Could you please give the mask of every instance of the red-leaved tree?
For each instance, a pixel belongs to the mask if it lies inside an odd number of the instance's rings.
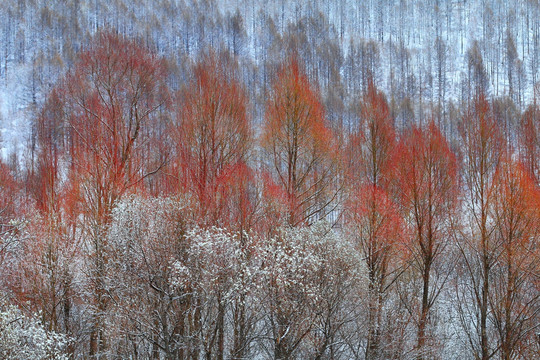
[[[268,101],[262,137],[262,144],[268,160],[267,166],[274,182],[282,190],[286,209],[286,221],[293,226],[318,218],[323,218],[334,209],[338,193],[335,176],[338,166],[334,136],[326,121],[323,107],[319,96],[295,59],[291,59],[282,65],[275,81]]]
[[[193,80],[178,93],[178,110],[176,120],[172,127],[173,140],[176,150],[175,156],[171,161],[170,173],[176,181],[181,192],[191,194],[196,202],[202,224],[237,224],[247,220],[248,214],[251,210],[250,198],[246,194],[252,174],[247,164],[251,143],[251,132],[247,109],[248,103],[246,95],[236,76],[235,66],[231,59],[211,53],[204,56],[202,60],[193,67]]]
[[[383,308],[390,286],[394,281],[400,270],[400,254],[405,249],[398,244],[403,237],[403,222],[396,205],[389,194],[389,182],[392,176],[393,161],[392,157],[396,140],[388,105],[382,93],[378,91],[371,80],[366,93],[362,99],[359,126],[350,136],[345,152],[345,157],[348,165],[346,176],[348,181],[349,195],[346,204],[347,213],[346,220],[348,228],[366,263],[368,271],[368,312],[366,358],[376,358],[380,356],[381,340],[384,316]]]
[[[413,127],[405,132],[396,151],[396,177],[398,197],[402,207],[403,214],[411,229],[410,260],[412,267],[421,277],[420,303],[416,310],[417,332],[417,345],[420,356],[430,350],[426,347],[428,338],[427,333],[430,317],[430,312],[449,274],[438,267],[440,261],[450,241],[450,220],[457,204],[458,186],[458,167],[456,158],[438,127],[432,121],[424,127]]]
[[[128,40],[111,33],[102,33],[95,36],[90,43],[80,54],[73,67],[64,78],[59,81],[38,121],[38,144],[40,150],[37,169],[43,182],[36,192],[40,208],[47,212],[52,211],[59,213],[59,202],[70,208],[77,208],[72,218],[77,219],[80,229],[85,235],[84,244],[88,285],[88,296],[94,313],[90,333],[90,357],[107,350],[103,317],[108,303],[106,287],[107,247],[105,233],[114,203],[126,192],[143,187],[145,179],[159,170],[163,164],[163,154],[151,148],[164,136],[160,132],[168,98],[165,81],[166,73],[164,63],[160,58],[141,46],[134,40]],[[65,201],[60,201],[57,195],[63,191]]]
[[[474,103],[467,111],[461,122],[460,132],[463,149],[464,211],[463,218],[464,229],[459,243],[462,259],[464,273],[467,277],[467,286],[460,286],[457,293],[459,300],[457,304],[460,313],[464,320],[462,324],[472,352],[476,358],[484,360],[490,359],[497,350],[494,344],[489,320],[491,315],[489,301],[492,288],[492,274],[499,255],[500,239],[495,236],[495,224],[491,215],[495,199],[495,176],[501,160],[503,146],[500,130],[494,119],[490,106],[484,95],[481,93],[476,96]],[[476,320],[473,324],[468,318],[473,313]]]
[[[494,182],[494,197],[492,216],[496,227],[494,236],[499,239],[498,258],[492,274],[493,287],[489,297],[489,303],[493,313],[493,320],[498,337],[497,347],[500,351],[501,359],[508,360],[518,358],[532,358],[537,354],[538,346],[533,344],[536,342],[538,322],[540,318],[540,294],[538,287],[538,276],[540,269],[540,189],[535,185],[528,168],[522,164],[505,156],[497,170]]]

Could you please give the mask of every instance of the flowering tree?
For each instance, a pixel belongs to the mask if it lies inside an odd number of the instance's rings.
[[[255,238],[245,233],[217,228],[202,228],[194,225],[197,213],[187,201],[170,198],[145,198],[137,196],[131,196],[121,200],[114,209],[108,235],[110,250],[116,260],[110,260],[106,288],[112,299],[112,305],[107,314],[110,324],[110,338],[115,339],[114,352],[123,356],[165,357],[170,359],[199,357],[225,358],[228,354],[237,358],[249,356],[254,337],[255,313],[252,309],[258,303],[253,299],[258,265]]]
[[[215,227],[206,229],[195,227],[186,234],[185,240],[188,245],[187,256],[178,260],[175,264],[175,280],[178,288],[189,289],[191,307],[187,313],[191,337],[194,342],[191,350],[194,355],[200,353],[206,358],[224,359],[228,355],[234,358],[241,358],[249,356],[254,337],[257,302],[254,298],[254,292],[258,279],[259,257],[256,238],[244,233],[233,232]]]
[[[181,199],[169,198],[146,198],[139,196],[129,196],[120,200],[113,210],[111,223],[108,233],[108,252],[112,257],[109,262],[104,286],[111,298],[110,308],[105,314],[110,326],[108,330],[112,343],[111,351],[123,357],[134,357],[139,356],[150,358],[162,355],[169,359],[187,356],[186,333],[186,317],[190,308],[189,291],[175,286],[174,263],[187,255],[187,247],[184,235],[190,222],[189,204]]]
[[[8,288],[16,304],[40,315],[46,329],[50,331],[60,332],[76,339],[76,329],[80,326],[77,314],[80,309],[76,309],[74,292],[81,289],[75,285],[80,279],[75,267],[76,262],[81,260],[78,247],[81,243],[64,231],[67,227],[51,214],[44,216],[35,212],[29,212],[24,221],[19,224],[17,232],[14,236],[16,245],[10,256],[10,267],[4,271],[9,278]],[[81,344],[76,341],[72,341],[66,350],[70,352]]]

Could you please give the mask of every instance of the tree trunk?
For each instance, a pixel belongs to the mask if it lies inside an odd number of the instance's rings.
[[[427,323],[428,319],[428,314],[430,309],[429,298],[429,284],[430,276],[431,260],[427,259],[422,276],[423,282],[422,300],[421,311],[418,329],[418,343],[417,345],[419,353],[418,358],[423,359],[425,350],[426,330]]]
[[[223,360],[224,358],[224,325],[225,312],[225,308],[220,299],[218,302],[218,317],[216,325],[218,334],[216,335],[218,336],[217,343],[218,348],[217,351],[216,360]]]

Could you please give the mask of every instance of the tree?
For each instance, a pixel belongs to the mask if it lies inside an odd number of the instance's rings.
[[[522,115],[519,130],[519,149],[520,157],[533,181],[538,185],[540,182],[540,110],[536,104],[529,106],[526,111]]]
[[[494,198],[492,216],[496,227],[494,236],[498,238],[501,245],[497,262],[493,270],[493,288],[489,300],[493,313],[493,319],[498,336],[498,347],[501,359],[509,360],[518,357],[535,357],[534,339],[537,335],[537,323],[540,312],[540,295],[535,282],[540,270],[539,242],[540,238],[540,190],[534,183],[526,169],[522,164],[505,156],[496,173],[494,183]]]
[[[236,56],[241,55],[243,51],[245,46],[246,41],[246,33],[244,27],[244,20],[237,7],[235,14],[228,14],[226,18],[227,26],[226,26],[228,34],[230,39],[229,48],[232,53]]]
[[[395,134],[387,103],[383,94],[378,92],[371,80],[362,101],[359,127],[350,135],[345,157],[348,165],[346,177],[350,188],[349,199],[346,203],[347,213],[346,219],[348,228],[366,263],[368,272],[368,316],[367,343],[365,351],[366,358],[372,359],[380,357],[380,343],[384,317],[383,310],[390,286],[399,272],[399,242],[402,237],[402,220],[396,205],[388,193],[392,170],[392,155],[395,145]]]
[[[90,356],[98,355],[107,349],[104,329],[104,322],[101,316],[105,311],[108,301],[104,286],[108,257],[106,250],[105,230],[110,220],[110,215],[115,201],[129,190],[142,187],[145,179],[159,170],[163,164],[163,154],[149,150],[151,144],[160,138],[159,130],[164,128],[159,124],[166,112],[162,111],[168,99],[165,83],[165,68],[162,60],[134,42],[110,33],[99,33],[80,55],[72,70],[60,81],[52,95],[52,111],[60,117],[44,117],[42,127],[45,133],[39,137],[45,171],[50,179],[61,178],[61,171],[68,171],[70,200],[81,204],[79,220],[83,219],[81,230],[87,235],[85,245],[91,303],[94,307],[94,323],[90,332]],[[62,148],[65,152],[65,167],[56,166],[58,159],[55,148]],[[52,119],[56,123],[50,124],[45,121]]]
[[[45,214],[50,213],[59,213],[61,206],[61,195],[64,190],[62,182],[60,178],[61,168],[65,163],[66,154],[68,151],[68,127],[63,118],[63,113],[64,109],[61,97],[58,91],[53,90],[49,95],[38,116],[36,122],[36,134],[38,147],[35,162],[32,166],[30,177],[30,192],[36,201],[38,209]]]
[[[350,199],[347,203],[347,228],[367,267],[368,284],[367,295],[367,335],[365,351],[365,359],[375,359],[385,356],[385,351],[391,351],[390,345],[383,342],[384,334],[387,330],[384,322],[388,314],[392,311],[385,307],[392,286],[403,270],[403,262],[406,258],[406,249],[402,241],[405,234],[403,220],[399,212],[397,205],[384,190],[371,184],[367,184],[360,187],[352,193]]]
[[[308,336],[306,349],[300,353],[302,358],[326,359],[350,358],[357,347],[360,339],[355,336],[359,334],[358,330],[363,328],[363,314],[362,299],[366,298],[367,276],[365,265],[355,245],[354,240],[332,229],[329,223],[322,221],[300,231],[307,233],[304,239],[308,248],[319,260],[318,267],[313,280],[318,298],[313,311],[316,315],[313,330]]]
[[[385,189],[388,187],[392,173],[392,155],[396,142],[396,135],[388,105],[383,93],[378,91],[374,83],[370,80],[367,90],[362,99],[360,107],[359,124],[350,136],[349,143],[347,150],[348,171],[347,178],[353,187],[365,183]]]
[[[512,100],[516,98],[514,93],[515,89],[516,75],[517,75],[516,66],[517,61],[519,61],[516,47],[514,39],[512,33],[508,27],[506,32],[505,47],[505,58],[507,69],[506,69],[508,81],[509,91],[509,95]]]
[[[342,350],[358,311],[354,307],[354,300],[361,296],[365,277],[364,270],[359,255],[348,240],[339,238],[331,229],[327,223],[319,222],[307,227],[291,227],[287,225],[277,230],[275,235],[267,239],[261,247],[262,259],[260,295],[264,305],[264,328],[263,339],[268,339],[262,344],[268,356],[277,359],[309,358],[316,359],[331,357],[337,358]]]
[[[185,237],[193,221],[189,202],[179,198],[161,197],[156,198],[131,195],[123,198],[116,203],[107,235],[110,252],[113,256],[110,260],[111,273],[107,279],[107,287],[112,300],[105,317],[110,325],[108,331],[111,337],[111,351],[124,358],[138,358],[159,359],[162,355],[167,359],[184,359],[194,352],[192,339],[197,334],[191,331],[188,319],[194,303],[190,301],[190,290],[177,285],[178,277],[175,267],[177,262],[189,256],[189,244]]]
[[[369,92],[369,86],[373,86],[373,81],[378,79],[380,70],[379,66],[381,62],[380,51],[377,43],[372,40],[368,41],[360,41],[359,47],[360,63],[361,68],[360,70],[361,76],[362,90],[365,92]]]
[[[259,276],[261,250],[258,246],[258,239],[250,234],[213,227],[207,229],[196,227],[186,234],[185,240],[188,246],[186,258],[177,260],[176,266],[177,274],[175,278],[179,286],[190,290],[189,297],[191,304],[187,317],[188,326],[191,332],[185,338],[193,343],[193,354],[201,353],[204,358],[222,359],[227,358],[240,359],[251,356],[251,346],[256,336],[256,321],[260,316],[260,306],[254,298]]]
[[[47,331],[42,323],[35,318],[24,314],[16,306],[2,304],[0,311],[0,344],[0,355],[3,359],[10,360],[39,360],[52,359],[65,360],[69,359],[68,355],[64,351],[69,341],[65,336],[51,331]]]
[[[429,353],[429,337],[427,333],[430,320],[430,312],[449,274],[442,269],[440,263],[450,240],[451,219],[457,204],[458,186],[458,171],[457,160],[435,122],[431,121],[428,125],[422,128],[414,126],[404,134],[396,151],[396,178],[398,195],[404,216],[411,228],[410,261],[413,269],[419,272],[421,280],[420,301],[417,322],[417,350],[421,358]]]
[[[14,227],[10,225],[10,221],[16,216],[17,209],[16,196],[15,196],[18,191],[18,185],[12,175],[7,165],[0,160],[0,236],[2,236]],[[2,245],[0,245],[0,257],[2,252]]]
[[[9,168],[0,160],[0,271],[2,274],[1,278],[3,279],[2,283],[7,289],[12,285],[11,280],[9,276],[11,267],[10,262],[12,253],[16,251],[18,239],[17,233],[19,232],[20,228],[24,227],[24,220],[17,218],[24,214],[20,208],[24,203],[22,197],[18,195],[20,191],[19,186],[13,177]],[[4,300],[5,295],[0,296],[0,301]]]
[[[457,304],[462,316],[464,331],[468,342],[475,357],[485,360],[490,358],[496,350],[489,340],[492,336],[489,327],[490,310],[489,301],[492,288],[492,273],[499,254],[500,243],[495,235],[495,228],[491,214],[493,207],[495,191],[494,187],[495,175],[501,159],[502,149],[502,139],[497,125],[490,110],[489,104],[482,93],[480,92],[462,120],[460,128],[461,139],[463,146],[463,170],[465,211],[463,215],[464,229],[460,236],[462,241],[458,243],[462,257],[464,273],[469,277],[459,290],[463,292]],[[471,325],[469,316],[473,316],[477,321]]]
[[[25,248],[13,272],[18,281],[14,282],[14,290],[18,295],[20,304],[30,301],[29,308],[42,313],[42,318],[49,330],[60,331],[79,340],[71,342],[67,349],[70,354],[81,344],[77,332],[78,325],[76,299],[77,288],[73,280],[76,276],[73,265],[81,259],[80,224],[75,220],[81,212],[80,205],[76,199],[75,182],[69,180],[65,173],[70,153],[69,148],[70,136],[69,127],[65,120],[65,104],[60,91],[53,89],[37,116],[35,126],[37,149],[29,176],[29,192],[36,204],[29,213],[27,225],[19,238]]]
[[[463,95],[467,97],[467,106],[470,106],[468,100],[475,96],[479,96],[480,93],[487,94],[489,82],[488,74],[485,69],[484,63],[478,42],[474,41],[471,47],[467,50],[468,72],[468,93]]]
[[[41,322],[46,330],[61,333],[73,339],[65,349],[67,353],[72,354],[80,344],[77,338],[78,318],[78,313],[80,309],[76,304],[76,295],[77,289],[75,265],[80,259],[80,241],[70,233],[70,227],[64,223],[56,213],[40,214],[35,211],[29,211],[14,235],[14,247],[11,252],[9,261],[10,265],[5,271],[5,275],[9,278],[7,288],[12,297],[12,302],[32,313],[39,313]]]
[[[247,164],[251,142],[251,132],[247,109],[248,104],[246,95],[236,76],[235,64],[224,55],[218,58],[216,54],[206,54],[193,69],[193,80],[178,94],[178,114],[172,128],[176,150],[174,162],[171,171],[179,186],[181,192],[192,194],[195,198],[202,224],[226,224],[239,223],[244,211],[249,211],[249,205],[236,203],[230,195],[231,190],[243,191],[241,183],[250,176]]]
[[[447,81],[447,65],[448,47],[443,40],[439,36],[435,39],[436,57],[436,70],[437,92],[437,105],[436,112],[437,116],[438,126],[444,126],[447,124],[442,121],[446,119],[444,112],[444,110],[446,103]]]
[[[268,101],[261,142],[267,156],[269,169],[274,181],[284,192],[288,223],[294,226],[324,217],[334,209],[338,192],[334,179],[338,166],[338,160],[335,155],[336,146],[332,132],[327,125],[324,115],[324,111],[319,98],[295,59],[291,59],[281,66]]]

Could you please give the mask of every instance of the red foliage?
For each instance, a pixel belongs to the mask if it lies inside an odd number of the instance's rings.
[[[478,194],[482,194],[487,197],[482,202],[489,202],[489,191],[495,170],[498,165],[502,151],[503,143],[501,132],[493,116],[490,105],[484,95],[480,94],[476,99],[474,105],[469,109],[463,120],[460,124],[459,129],[463,141],[464,151],[465,178],[469,191]]]
[[[171,127],[176,147],[176,157],[173,161],[171,172],[175,177],[181,191],[192,195],[196,201],[201,221],[215,224],[229,221],[224,219],[230,215],[229,211],[238,212],[238,204],[231,204],[231,196],[234,189],[243,191],[238,200],[242,203],[241,208],[247,206],[248,197],[246,193],[250,176],[246,162],[251,142],[251,132],[247,111],[247,98],[243,89],[236,78],[233,65],[224,58],[219,58],[214,54],[208,54],[194,68],[194,77],[190,84],[179,93],[179,103],[176,123]]]
[[[349,200],[345,203],[346,213],[346,220],[358,247],[365,260],[368,269],[369,283],[368,335],[366,357],[377,357],[381,340],[378,329],[380,328],[383,310],[383,299],[389,287],[397,277],[407,253],[407,247],[403,240],[406,239],[404,223],[396,205],[388,193],[392,172],[392,152],[395,146],[395,134],[388,106],[383,94],[377,90],[371,79],[368,84],[368,88],[362,99],[359,125],[349,137],[345,155],[348,166],[345,173],[350,191]]]
[[[426,327],[430,310],[439,293],[438,284],[433,284],[430,279],[436,263],[440,258],[448,244],[450,229],[450,221],[457,203],[458,187],[457,160],[437,126],[432,120],[425,128],[413,127],[405,133],[396,150],[396,188],[404,215],[410,224],[413,235],[410,247],[411,255],[411,264],[419,271],[422,281],[421,304],[418,310],[418,347],[422,352],[426,339]]]
[[[535,314],[539,308],[535,305],[540,299],[538,284],[534,282],[540,270],[540,251],[538,245],[538,236],[540,232],[540,190],[534,183],[526,166],[505,156],[497,169],[494,180],[493,218],[496,224],[496,233],[501,245],[499,249],[500,253],[493,278],[494,285],[492,289],[491,296],[496,328],[499,334],[503,358],[513,358],[522,349],[528,350],[527,344],[534,340],[535,334],[534,330]]]
[[[402,242],[404,239],[404,223],[398,208],[384,190],[374,185],[365,185],[355,190],[346,205],[349,211],[348,219],[355,230],[356,234],[364,239],[359,244],[363,253],[367,256],[376,256],[372,261],[383,265],[385,272],[390,260],[396,260],[395,264],[399,263],[394,256],[403,257],[407,247]]]
[[[497,222],[499,234],[503,240],[504,246],[507,252],[511,252],[515,255],[525,256],[529,260],[533,260],[530,255],[530,241],[534,239],[540,229],[540,189],[536,186],[527,169],[523,164],[514,160],[504,157],[497,169],[494,179],[494,217]],[[533,250],[537,246],[532,246]]]
[[[66,127],[62,120],[63,108],[62,102],[57,91],[53,89],[47,100],[37,119],[36,127],[37,129],[37,140],[39,147],[35,171],[31,179],[31,191],[36,201],[38,209],[45,213],[59,211],[58,192],[61,191],[58,177],[62,159],[66,151],[66,144],[67,136]]]
[[[103,33],[95,36],[89,46],[81,52],[73,68],[55,87],[38,119],[37,128],[39,149],[33,190],[40,210],[44,213],[42,233],[36,232],[40,240],[33,244],[34,256],[44,258],[51,273],[45,288],[36,290],[39,296],[44,296],[43,311],[50,311],[51,323],[55,323],[55,310],[59,305],[55,293],[62,290],[66,294],[71,286],[69,278],[61,290],[57,286],[58,272],[70,272],[60,259],[60,255],[67,256],[66,249],[74,244],[76,234],[85,234],[89,245],[85,249],[90,270],[89,293],[97,312],[90,336],[90,355],[106,348],[100,314],[104,314],[107,304],[102,281],[107,258],[104,233],[109,222],[114,203],[126,192],[145,188],[145,180],[159,170],[164,162],[164,155],[158,149],[164,133],[163,118],[167,113],[168,93],[165,85],[166,69],[162,59],[137,44],[136,40],[129,40],[112,33]]]
[[[454,204],[457,196],[457,172],[458,168],[456,156],[451,150],[446,140],[435,123],[432,120],[426,128],[421,128],[414,126],[405,133],[395,151],[396,177],[398,193],[401,202],[407,210],[415,211],[414,215],[424,218],[439,217],[445,217]]]
[[[96,36],[91,44],[80,55],[73,68],[52,92],[38,120],[38,135],[39,151],[37,165],[37,174],[40,185],[34,192],[42,211],[58,211],[59,194],[65,192],[66,200],[73,201],[78,199],[85,203],[84,211],[91,212],[94,219],[105,219],[109,214],[113,204],[127,189],[142,185],[142,180],[159,169],[162,165],[161,154],[151,149],[161,136],[159,121],[168,98],[164,82],[166,74],[163,61],[139,45],[133,40],[128,40],[111,33],[104,33]]]
[[[89,177],[94,180],[99,196],[109,196],[104,207],[106,212],[110,210],[110,205],[127,189],[137,184],[150,173],[155,171],[160,165],[152,162],[153,153],[147,153],[147,143],[152,141],[158,126],[159,110],[167,99],[164,82],[165,76],[165,68],[162,60],[138,45],[135,41],[122,39],[112,34],[100,34],[91,46],[81,54],[80,60],[64,82],[65,98],[69,105],[67,120],[72,133],[71,154],[77,172],[84,177],[79,180],[83,182]]]
[[[351,181],[350,186],[356,186],[360,183],[367,180],[377,186],[381,186],[385,187],[388,183],[392,165],[392,151],[395,145],[396,140],[396,136],[389,110],[386,100],[383,93],[378,91],[371,79],[368,84],[368,89],[362,100],[361,106],[360,123],[358,129],[350,136],[349,143],[346,151],[349,165],[348,170],[348,177]]]
[[[337,161],[334,137],[326,121],[323,107],[319,96],[310,84],[307,77],[300,69],[299,63],[295,59],[291,59],[282,66],[274,83],[270,98],[267,103],[267,109],[262,137],[262,144],[269,157],[271,169],[275,183],[282,187],[287,196],[286,200],[289,224],[295,225],[306,221],[316,215],[323,216],[328,209],[334,194],[331,186]]]
[[[474,297],[471,306],[479,320],[475,330],[476,340],[479,345],[475,356],[479,358],[488,358],[492,351],[488,334],[489,304],[491,300],[492,280],[492,273],[499,252],[500,244],[495,234],[493,222],[490,217],[490,212],[493,205],[495,191],[494,182],[497,169],[501,160],[503,144],[500,128],[495,120],[489,103],[481,92],[475,99],[474,103],[467,111],[460,125],[461,143],[463,150],[463,173],[465,196],[467,211],[471,215],[466,224],[470,226],[470,235],[464,237],[463,242],[467,247],[467,251],[461,251],[468,265],[474,262],[476,266],[466,266],[472,281],[474,292],[479,295]]]

